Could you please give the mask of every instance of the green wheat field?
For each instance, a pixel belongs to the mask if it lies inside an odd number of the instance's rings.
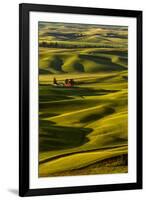
[[[44,22],[39,22],[39,177],[72,176],[76,175],[128,173],[128,75],[128,27],[122,26],[115,26],[80,24]],[[74,79],[74,85],[68,87],[63,83],[67,79]],[[57,84],[52,81],[56,78]]]

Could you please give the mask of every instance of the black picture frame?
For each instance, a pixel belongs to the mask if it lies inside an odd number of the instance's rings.
[[[19,119],[19,133],[20,131],[19,140],[19,195],[22,196],[48,195],[78,193],[98,192],[105,191],[127,190],[138,189],[142,189],[142,11],[130,10],[124,10],[96,8],[78,7],[65,6],[51,5],[27,4],[20,4],[19,7],[19,58],[20,61],[19,66],[19,99]],[[72,13],[77,14],[99,15],[110,16],[132,17],[136,18],[137,24],[137,87],[137,125],[137,173],[137,178],[136,182],[132,183],[109,184],[107,185],[98,185],[65,187],[57,188],[30,189],[29,184],[29,149],[29,111],[29,54],[29,14],[31,11],[46,12]]]

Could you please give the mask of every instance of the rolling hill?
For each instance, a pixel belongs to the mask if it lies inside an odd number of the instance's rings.
[[[97,174],[128,173],[128,31],[127,27],[86,24],[51,23],[40,22],[39,25],[39,177],[63,176],[78,175]],[[68,88],[64,86],[65,79],[74,79],[75,86]],[[53,82],[54,76],[59,84],[54,87]]]

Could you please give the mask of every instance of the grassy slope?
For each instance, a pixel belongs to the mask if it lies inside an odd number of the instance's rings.
[[[91,174],[89,175],[100,174],[105,174],[122,173],[127,173],[128,171],[127,165],[128,161],[127,153],[117,156],[109,158],[111,157],[109,157],[106,159],[99,161],[96,162],[80,168],[71,170],[68,170],[60,172],[51,173],[49,176],[67,176],[82,175],[80,174],[84,175]],[[44,174],[42,174],[42,176],[47,176]]]
[[[103,76],[99,75],[101,79],[101,83],[97,83],[93,79],[86,89],[83,83],[81,88],[68,89],[62,88],[53,88],[50,86],[41,86],[41,93],[40,97],[45,96],[49,93],[54,95],[57,94],[60,99],[60,94],[66,97],[70,97],[70,99],[63,99],[61,100],[56,97],[56,101],[49,100],[49,98],[43,99],[40,103],[40,151],[40,161],[43,161],[39,169],[41,176],[49,175],[47,168],[49,169],[50,163],[49,158],[54,158],[59,155],[63,155],[68,159],[68,154],[72,153],[83,152],[78,155],[89,150],[104,149],[109,149],[117,146],[117,150],[108,155],[109,150],[107,150],[107,156],[114,156],[128,152],[127,151],[127,88],[125,80],[117,77],[117,81],[119,85],[115,82],[115,76],[113,76],[113,84],[110,73],[104,82],[104,87],[107,89],[103,89],[103,82],[102,80]],[[80,81],[85,81],[85,86],[88,79],[84,73]],[[123,146],[123,151],[118,151],[118,146]],[[93,153],[93,158],[95,155],[95,161],[98,161],[98,156]],[[98,75],[94,74],[94,78],[96,77],[99,81]],[[59,75],[61,79],[67,75]],[[53,169],[58,173],[58,167]],[[57,165],[61,160],[57,158]],[[111,84],[108,87],[108,79]],[[104,154],[100,156],[104,159]],[[48,78],[45,82],[49,82]],[[100,90],[97,88],[96,83],[97,84]],[[120,101],[121,97],[123,101]],[[74,156],[70,158],[74,159]],[[87,165],[89,163],[85,161]]]
[[[69,25],[69,27],[56,24],[56,26],[42,24],[39,38],[40,42],[45,41],[55,41],[69,45],[72,43],[80,45],[89,42],[91,45],[91,48],[52,48],[39,47],[39,85],[39,109],[39,122],[40,126],[39,137],[39,158],[40,162],[39,167],[39,176],[43,176],[79,174],[118,173],[127,172],[127,164],[119,165],[121,155],[127,155],[127,91],[127,31],[123,28],[103,28],[89,27],[89,30],[79,25],[76,28],[76,34],[73,34],[74,28]],[[61,84],[66,78],[74,78],[76,83],[76,88],[62,88],[52,87],[52,82],[54,75]],[[107,159],[112,159],[117,156],[118,160],[111,162],[119,166],[116,170],[110,164],[102,170],[97,167],[98,163],[103,162]],[[92,47],[95,43],[100,42],[100,48]],[[111,48],[104,48],[106,44],[115,45]],[[61,27],[61,34],[58,34],[57,27]],[[72,41],[69,44],[68,40]]]
[[[82,50],[79,55],[77,52],[76,54],[74,48],[73,50],[68,52],[69,53],[64,53],[64,49],[63,51],[62,49],[63,53],[58,52],[60,53],[51,52],[50,49],[46,49],[46,52],[44,49],[43,53],[40,53],[40,59],[39,63],[40,69],[42,69],[47,73],[58,73],[67,72],[71,73],[78,72],[88,72],[86,73],[98,72],[121,71],[125,69],[127,65],[127,61],[125,57],[117,55],[108,54],[94,53],[93,55],[89,55],[89,52],[88,54]],[[48,57],[48,53],[49,51],[49,55]],[[41,54],[43,54],[42,58]]]
[[[71,170],[75,169],[79,169],[83,167],[88,166],[95,163],[108,158],[115,156],[122,155],[128,152],[126,148],[118,148],[120,149],[116,149],[116,151],[113,150],[88,152],[86,153],[77,153],[73,155],[67,156],[65,156],[61,158],[55,159],[52,161],[44,163],[40,165],[40,174],[41,176],[51,174],[55,172],[59,172]]]

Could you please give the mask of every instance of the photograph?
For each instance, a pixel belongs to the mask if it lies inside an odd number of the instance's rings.
[[[128,26],[106,25],[56,22],[38,21],[38,52],[39,84],[38,88],[39,92],[39,137],[39,162],[38,173],[39,177],[75,176],[86,175],[111,174],[128,173]]]
[[[20,90],[19,105],[19,125],[20,129],[19,140],[19,196],[32,196],[64,194],[97,192],[141,189],[143,176],[142,165],[142,61],[142,11],[100,8],[55,5],[29,4],[23,4],[19,5],[19,49],[20,77],[19,86]]]

